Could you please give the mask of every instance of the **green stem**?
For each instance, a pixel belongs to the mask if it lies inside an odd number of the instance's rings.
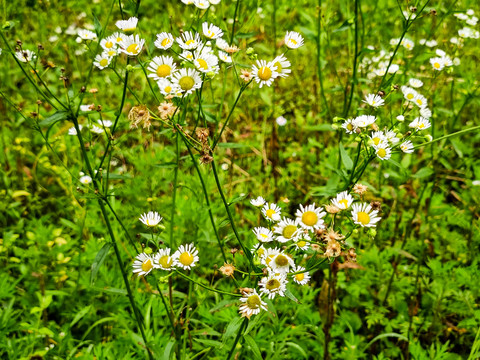
[[[170,247],[173,247],[173,242],[174,228],[175,220],[176,200],[176,196],[178,184],[178,171],[180,160],[179,147],[178,130],[175,137],[176,153],[176,166],[174,170],[173,194],[173,196],[171,208],[171,216],[170,220],[171,224],[170,231]]]
[[[230,360],[232,357],[235,351],[237,345],[242,335],[244,327],[245,328],[249,319],[245,318],[240,327],[233,343],[230,351],[226,359],[226,360]]]
[[[216,289],[205,285],[197,281],[192,278],[177,270],[175,270],[177,274],[181,275],[183,277],[189,281],[194,283],[205,289],[210,291],[215,292],[226,295],[238,297],[242,297],[242,295],[238,294],[231,293]]]
[[[476,126],[471,128],[466,129],[450,134],[434,139],[432,141],[420,144],[415,146],[414,149],[416,149],[445,139],[455,136],[465,133],[473,131],[478,130],[480,129],[480,126]]]
[[[231,37],[230,38],[230,45],[234,44],[233,43],[234,36],[235,30],[236,21],[238,9],[239,9],[240,1],[241,0],[236,0],[236,4],[233,21]]]

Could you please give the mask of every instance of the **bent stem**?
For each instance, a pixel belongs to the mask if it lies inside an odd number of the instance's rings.
[[[248,321],[248,320],[249,319],[245,318],[240,327],[230,351],[226,359],[226,360],[230,360],[232,357],[235,351],[237,345],[243,332],[244,328],[245,328]]]

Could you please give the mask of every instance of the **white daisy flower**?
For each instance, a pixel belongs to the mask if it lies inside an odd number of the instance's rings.
[[[83,29],[79,29],[77,33],[78,37],[77,39],[83,40],[85,41],[89,40],[93,40],[97,39],[97,35],[93,32],[89,30]]]
[[[143,276],[147,275],[155,268],[153,259],[151,256],[144,253],[139,253],[135,258],[135,260],[133,264],[133,273],[138,275],[139,276]]]
[[[150,211],[147,213],[142,214],[140,218],[139,219],[142,223],[149,227],[154,227],[158,225],[162,219],[162,217],[156,212]]]
[[[425,45],[428,47],[432,48],[437,46],[438,44],[439,43],[435,40],[428,40],[430,41],[425,41]]]
[[[179,91],[179,87],[175,84],[174,84],[169,80],[164,78],[160,78],[157,82],[157,84],[159,88],[162,95],[166,96],[170,95],[175,94]]]
[[[68,135],[76,136],[77,135],[77,131],[75,127],[70,127],[68,131]],[[83,126],[82,125],[78,125],[80,130],[82,130]]]
[[[193,52],[185,50],[179,55],[181,58],[190,62],[193,62],[194,58]]]
[[[194,64],[198,71],[205,73],[218,71],[218,58],[213,54],[204,51],[200,53],[196,52],[194,55]]]
[[[417,94],[412,101],[413,102],[420,108],[423,108],[428,106],[428,100],[422,95],[417,93]]]
[[[189,270],[196,265],[199,260],[198,251],[192,243],[185,246],[181,244],[178,250],[172,255],[177,263],[177,265],[185,270]]]
[[[405,99],[409,101],[413,101],[414,97],[418,94],[417,91],[407,86],[402,86],[401,89]]]
[[[116,45],[121,45],[119,44],[125,40],[127,36],[125,34],[118,32],[114,33],[109,37],[115,41]]]
[[[303,238],[297,240],[293,240],[295,241],[295,247],[298,251],[299,250],[305,251],[309,249],[309,244],[310,243],[306,242],[311,240],[309,235],[307,234],[300,234],[303,235]]]
[[[273,222],[275,222],[280,221],[281,217],[281,210],[279,206],[274,203],[266,203],[262,209],[262,213],[268,221]]]
[[[372,132],[370,138],[372,141],[374,146],[376,146],[380,144],[383,141],[387,140],[386,136],[385,135],[382,131],[381,131]]]
[[[157,254],[155,254],[153,258],[154,262],[154,266],[158,268],[166,271],[170,271],[174,269],[176,265],[177,265],[176,260],[173,256],[170,256],[171,249],[170,248],[166,248],[164,249],[160,249]]]
[[[202,9],[206,9],[210,6],[210,2],[207,0],[194,0],[193,2],[196,7]]]
[[[272,231],[264,227],[257,227],[252,230],[254,233],[258,241],[263,242],[261,243],[271,242],[273,239],[274,235]]]
[[[273,65],[273,62],[268,62],[268,63],[264,60],[257,60],[257,66],[252,64],[252,71],[253,79],[258,83],[260,88],[264,85],[269,86],[273,83],[274,79],[278,77],[279,75],[276,70],[276,66]]]
[[[210,39],[215,39],[219,38],[223,36],[223,31],[218,27],[212,24],[207,23],[209,22],[205,22],[202,24],[202,28],[204,36]]]
[[[187,5],[190,5],[194,3],[194,0],[181,0],[182,2],[183,3]]]
[[[276,122],[278,125],[279,126],[285,126],[287,123],[287,119],[285,117],[281,116],[280,116],[276,118]]]
[[[310,272],[304,272],[305,268],[300,266],[296,266],[293,270],[294,273],[299,273],[297,274],[292,274],[293,281],[300,285],[305,285],[310,281],[311,277],[309,273]]]
[[[103,129],[95,125],[93,125],[90,127],[90,131],[96,134],[101,134],[105,131]]]
[[[434,57],[436,58],[432,58],[429,60],[434,70],[440,71],[445,67],[445,63],[444,58],[440,57]]]
[[[414,152],[414,148],[412,142],[410,140],[403,142],[400,146],[401,150],[405,153],[412,153]]]
[[[251,199],[250,201],[251,205],[258,207],[263,206],[265,203],[266,202],[264,198],[260,196],[259,196],[255,199]]]
[[[101,54],[96,55],[95,59],[93,64],[98,68],[101,70],[102,70],[109,66],[110,63],[112,58],[110,56],[109,57],[107,52],[104,52]]]
[[[209,1],[211,5],[215,5],[219,4],[221,0],[209,0]]]
[[[201,42],[200,37],[198,33],[193,34],[192,32],[188,31],[183,33],[178,37],[177,36],[176,40],[179,46],[184,50],[193,50],[197,48],[201,45]]]
[[[421,117],[416,117],[409,125],[410,128],[413,128],[419,130],[424,130],[430,127],[431,125],[430,121],[428,119]]]
[[[270,268],[271,267],[270,265],[274,257],[275,258],[281,252],[280,249],[276,248],[269,248],[267,249],[263,248],[263,251],[257,251],[260,257],[261,263],[266,266]]]
[[[381,143],[375,146],[374,146],[377,157],[383,161],[383,160],[387,160],[390,159],[391,155],[391,149],[387,142],[386,141],[382,141]]]
[[[267,310],[267,304],[261,300],[260,296],[254,288],[252,293],[244,295],[245,296],[239,299],[242,303],[239,308],[239,312],[243,317],[247,317],[249,320],[252,315],[258,315],[261,310]]]
[[[335,198],[331,199],[331,203],[338,208],[342,210],[344,210],[348,209],[351,205],[353,203],[354,199],[352,195],[348,194],[348,191],[344,191],[338,194],[337,194]]]
[[[356,117],[353,121],[355,127],[359,127],[364,128],[372,124],[376,121],[376,117],[372,115],[363,115]]]
[[[389,130],[385,132],[385,136],[386,140],[387,140],[393,144],[395,144],[399,142],[399,138],[395,135],[397,135],[393,130]]]
[[[137,56],[142,50],[145,43],[145,40],[140,38],[138,35],[132,35],[130,36],[126,36],[124,40],[119,44],[120,46],[120,51],[130,56]]]
[[[384,105],[384,101],[379,95],[371,94],[367,94],[365,98],[366,99],[361,102],[364,102],[371,106],[376,108],[377,107]]]
[[[269,263],[269,267],[271,268],[273,273],[286,274],[289,272],[290,268],[294,267],[295,266],[294,262],[292,258],[286,254],[282,252],[280,252],[280,253],[274,256]]]
[[[85,112],[89,112],[94,110],[95,106],[94,104],[89,104],[87,105],[81,105],[80,107],[80,111]]]
[[[119,54],[119,50],[117,49],[112,49],[108,50],[107,52],[107,49],[104,53],[109,57],[112,58],[118,55]]]
[[[342,124],[342,128],[345,129],[345,130],[347,134],[351,134],[354,133],[357,127],[357,126],[355,123],[354,119],[348,119]]]
[[[277,71],[279,77],[283,77],[284,78],[288,76],[291,72],[290,68],[291,64],[286,57],[282,54],[273,59],[271,63],[276,67],[276,73]]]
[[[157,38],[154,44],[157,48],[164,50],[168,50],[174,43],[174,39],[172,34],[165,32],[161,32],[163,33],[157,34]]]
[[[284,297],[286,289],[286,285],[288,282],[285,276],[279,275],[271,274],[266,277],[263,277],[258,284],[260,288],[260,294],[265,295],[270,299],[274,299],[276,295]]]
[[[113,36],[109,36],[109,37],[102,39],[100,43],[101,47],[106,51],[113,50],[115,49],[117,44],[116,39],[117,38]]]
[[[217,39],[216,40],[216,46],[220,49],[224,51],[229,47],[229,44],[224,39],[220,38],[219,38]]]
[[[404,115],[399,115],[395,117],[397,118],[396,119],[401,122],[403,122],[405,119]]]
[[[300,236],[300,230],[298,224],[298,219],[294,221],[294,220],[284,217],[276,226],[274,229],[275,234],[278,234],[277,241],[284,243],[294,239],[294,241]]]
[[[173,58],[169,56],[155,56],[151,61],[147,69],[151,73],[147,76],[157,81],[163,78],[169,77],[174,73],[176,69],[176,65]]]
[[[425,107],[420,109],[420,113],[421,117],[423,117],[427,119],[431,118],[432,114],[432,111],[427,107]]]
[[[192,93],[197,89],[201,88],[202,81],[199,72],[194,69],[187,68],[183,68],[175,72],[172,76],[172,83],[178,87],[179,91],[183,93],[184,95],[188,95]]]
[[[108,128],[112,126],[113,125],[112,121],[108,120],[97,120],[97,123],[104,127]]]
[[[36,58],[36,54],[32,51],[23,49],[23,50],[16,51],[15,55],[18,60],[25,63],[33,60]]]
[[[85,175],[81,177],[80,178],[79,180],[82,184],[87,185],[91,183],[92,183],[92,178],[90,176],[86,175]]]
[[[298,224],[302,227],[309,230],[314,231],[325,227],[324,224],[323,218],[326,214],[321,207],[317,208],[315,207],[315,203],[304,207],[300,203],[300,209],[297,210],[295,214],[297,218]]]
[[[353,218],[354,223],[359,225],[363,227],[375,227],[377,222],[381,220],[381,217],[377,216],[378,214],[378,210],[372,210],[372,206],[367,203],[361,204],[353,204],[351,213]]]
[[[410,78],[409,81],[409,85],[414,88],[419,88],[423,86],[423,82],[421,80],[414,78]]]
[[[413,49],[415,44],[412,40],[405,38],[402,41],[402,46],[408,50],[412,50]]]
[[[130,33],[135,31],[138,23],[138,18],[134,17],[132,17],[127,20],[120,20],[115,23],[116,26],[121,30],[122,30],[127,33]]]
[[[230,55],[222,51],[218,51],[218,58],[222,61],[226,63],[232,63],[232,59]]]
[[[304,45],[304,40],[302,36],[297,32],[291,31],[287,31],[284,41],[286,46],[291,49],[296,49]]]

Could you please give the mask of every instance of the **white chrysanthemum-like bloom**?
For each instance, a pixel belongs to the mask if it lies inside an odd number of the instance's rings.
[[[80,38],[82,40],[93,40],[97,39],[97,34],[89,30],[83,29],[79,29],[77,33],[79,39]]]
[[[424,130],[430,127],[431,125],[430,121],[428,119],[421,117],[416,117],[409,125],[410,128],[413,128],[417,130]]]
[[[153,258],[151,256],[144,253],[139,253],[135,258],[135,260],[133,264],[133,273],[138,275],[139,276],[143,276],[149,274],[155,267]]]
[[[430,62],[434,70],[439,71],[441,71],[445,66],[445,62],[443,57],[435,57],[430,59]]]
[[[193,50],[199,47],[202,44],[199,33],[193,33],[189,31],[182,33],[179,37],[175,38],[179,46],[184,50]]]
[[[174,39],[172,34],[165,32],[161,32],[163,33],[157,34],[157,38],[154,44],[157,48],[164,50],[168,50],[174,43]]]
[[[293,240],[295,241],[300,235],[300,231],[298,223],[298,219],[294,220],[284,217],[276,226],[274,229],[275,234],[278,234],[277,241],[284,243]]]
[[[260,296],[255,289],[251,293],[239,299],[242,303],[239,308],[239,312],[243,317],[247,317],[249,320],[252,315],[258,315],[261,310],[267,310],[267,304],[261,300]]]
[[[194,3],[194,0],[181,0],[182,2],[183,3],[187,5],[190,5]]]
[[[298,251],[299,250],[305,251],[309,249],[309,241],[311,240],[310,236],[306,233],[305,234],[305,229],[304,232],[300,234],[300,238],[294,240],[295,242],[295,247]]]
[[[422,95],[417,93],[417,94],[412,101],[414,103],[420,108],[423,108],[428,106],[428,100]]]
[[[131,32],[135,31],[136,28],[138,23],[138,18],[134,17],[132,17],[126,20],[118,20],[115,24],[119,29],[124,31],[125,32]]]
[[[289,272],[290,268],[294,267],[295,265],[293,259],[288,255],[282,252],[280,252],[280,253],[273,257],[269,263],[269,267],[271,268],[273,273],[286,274]]]
[[[172,83],[177,87],[179,91],[185,95],[188,95],[192,93],[197,89],[201,88],[202,81],[199,72],[194,69],[188,68],[183,68],[176,72],[172,76]]]
[[[371,106],[376,108],[377,107],[384,105],[384,101],[379,95],[371,94],[367,94],[365,98],[366,99],[361,101],[364,102]]]
[[[111,61],[112,57],[109,56],[107,52],[104,52],[101,54],[96,55],[95,59],[93,64],[98,68],[101,70],[106,69],[104,68],[108,67]]]
[[[404,142],[400,145],[400,149],[405,153],[413,153],[414,151],[414,147],[411,141],[409,140]]]
[[[218,58],[222,61],[226,63],[232,63],[232,59],[230,55],[222,51],[218,51]]]
[[[18,60],[25,63],[33,60],[36,58],[36,54],[32,51],[28,50],[23,49],[25,50],[22,50],[16,51],[15,55]]]
[[[179,91],[179,87],[175,84],[173,84],[170,80],[163,78],[162,78],[157,81],[157,84],[159,88],[161,93],[165,96],[172,95],[170,94],[175,94]]]
[[[391,155],[391,149],[387,141],[383,141],[379,144],[374,146],[377,157],[382,160],[386,160],[390,159]]]
[[[258,284],[260,291],[262,295],[266,295],[270,299],[274,299],[276,295],[285,296],[286,286],[288,282],[284,275],[278,275],[271,273],[267,277],[263,277]]]
[[[297,210],[295,214],[299,225],[305,229],[313,231],[320,229],[325,227],[324,224],[323,218],[326,214],[321,207],[316,208],[314,203],[304,207],[300,203],[300,209]]]
[[[345,130],[347,134],[351,134],[354,133],[357,127],[357,126],[354,121],[354,119],[348,119],[342,124],[342,128],[345,129]]]
[[[252,230],[254,233],[258,241],[264,243],[273,241],[273,239],[274,235],[272,231],[264,227],[257,227]]]
[[[425,107],[420,109],[420,115],[423,117],[428,119],[431,118],[432,114],[432,111],[427,107]]]
[[[428,40],[430,41],[425,41],[425,45],[428,47],[433,48],[437,46],[438,44],[439,43],[435,40]]]
[[[413,50],[415,44],[412,40],[404,38],[402,41],[402,46],[408,50]]]
[[[103,129],[95,125],[93,125],[90,127],[90,131],[96,134],[101,134],[105,131]]]
[[[351,213],[354,223],[359,225],[363,227],[375,227],[377,222],[381,220],[381,217],[377,216],[378,214],[378,210],[372,210],[371,204],[366,203],[361,204],[353,204]]]
[[[293,281],[300,285],[306,285],[309,281],[311,277],[309,274],[309,272],[305,271],[305,268],[300,266],[296,266],[293,270],[294,274],[292,274]]]
[[[206,9],[210,6],[210,2],[207,0],[194,0],[194,2],[193,2],[196,7],[200,9]]]
[[[291,64],[286,57],[285,58],[284,54],[278,56],[270,62],[276,67],[276,71],[279,75],[277,76],[285,78],[286,77],[291,73],[291,69],[290,68]]]
[[[170,271],[174,269],[177,264],[176,259],[172,256],[170,254],[171,250],[170,248],[166,248],[164,249],[160,249],[157,254],[155,254],[153,258],[154,262],[154,266],[158,268],[166,271]]]
[[[100,43],[101,47],[106,51],[114,50],[116,47],[117,46],[116,37],[112,36],[109,36],[109,37],[102,39]]]
[[[77,131],[75,127],[70,127],[68,131],[68,135],[72,135],[73,136],[77,135]],[[78,126],[81,131],[83,127],[82,125],[78,125]]]
[[[372,115],[362,115],[357,117],[356,117],[353,122],[355,126],[355,127],[359,127],[364,128],[376,122],[376,117]]]
[[[204,36],[208,38],[209,39],[214,39],[221,38],[223,35],[223,31],[218,27],[212,24],[207,23],[209,22],[204,22],[202,25],[202,29]]]
[[[266,202],[264,198],[260,196],[259,196],[255,199],[251,199],[250,201],[251,205],[258,207],[263,206],[265,203]]]
[[[196,265],[199,260],[198,251],[192,243],[185,246],[180,244],[180,246],[173,256],[177,264],[177,266],[182,268],[185,270],[189,270]]]
[[[154,227],[158,225],[162,219],[162,217],[156,212],[150,211],[147,213],[142,214],[140,218],[139,219],[142,223],[149,227]]]
[[[370,138],[372,141],[374,146],[376,146],[380,144],[383,141],[387,140],[386,136],[385,135],[382,131],[381,131],[372,132]]]
[[[93,104],[89,104],[85,105],[80,105],[80,111],[85,112],[93,111],[95,107],[95,105]]]
[[[226,50],[229,46],[228,42],[221,38],[217,38],[219,39],[216,39],[216,46],[220,49],[224,51],[226,51]]]
[[[86,175],[85,175],[81,177],[80,178],[79,180],[82,184],[87,185],[91,183],[92,183],[92,178],[90,176]]]
[[[112,121],[108,120],[97,120],[97,123],[104,127],[108,128],[112,126],[113,125]]]
[[[118,45],[120,45],[120,44],[127,36],[125,34],[118,32],[115,33],[114,33],[108,38],[111,38],[116,41],[114,42]]]
[[[421,80],[414,78],[410,78],[409,81],[409,85],[414,88],[419,88],[423,86],[423,82]]]
[[[270,265],[272,261],[279,253],[280,255],[280,249],[278,248],[269,248],[267,249],[263,248],[263,251],[258,250],[257,253],[259,254],[260,258],[262,264],[270,268],[272,267]]]
[[[176,69],[176,65],[173,58],[169,56],[155,56],[151,61],[147,69],[151,73],[147,75],[157,81],[163,78],[166,78],[170,76],[174,73]]]
[[[392,130],[388,130],[385,132],[385,136],[386,140],[387,140],[393,144],[395,144],[399,142],[399,138],[398,138],[396,133]]]
[[[409,101],[413,101],[414,97],[418,94],[417,91],[410,87],[406,86],[402,86],[401,89],[405,99]]]
[[[210,4],[213,5],[217,5],[219,4],[221,0],[209,0]]]
[[[252,65],[252,71],[253,79],[258,83],[260,88],[264,85],[269,86],[273,83],[274,79],[280,76],[276,70],[276,66],[273,65],[273,62],[268,62],[268,63],[264,60],[257,60],[257,65]]]
[[[120,46],[120,51],[130,56],[137,56],[142,50],[145,43],[145,40],[140,38],[138,35],[132,35],[130,36],[126,36],[123,41],[119,44]]]
[[[276,118],[276,122],[278,125],[279,126],[285,126],[287,123],[287,119],[285,117],[281,116],[280,116]]]
[[[281,217],[281,210],[279,206],[274,203],[266,203],[262,209],[262,213],[268,221],[273,222],[275,222],[280,221]]]
[[[401,122],[403,122],[405,119],[404,115],[399,115],[395,117],[397,118],[396,119]]]
[[[196,52],[194,55],[194,64],[197,70],[204,73],[212,72],[217,72],[219,68],[218,67],[218,59],[215,55],[205,51],[201,51],[203,52]]]
[[[286,46],[291,49],[296,49],[304,45],[304,40],[302,36],[297,32],[291,31],[287,31],[284,41]]]
[[[344,210],[348,209],[351,205],[353,203],[354,199],[352,195],[348,194],[348,191],[344,191],[338,194],[337,194],[335,198],[331,199],[331,203],[338,208],[342,210]]]

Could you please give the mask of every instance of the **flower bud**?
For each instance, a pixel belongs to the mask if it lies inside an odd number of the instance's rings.
[[[126,70],[128,72],[133,72],[135,69],[135,67],[131,65],[127,65]]]
[[[425,136],[425,138],[427,142],[431,142],[433,139],[433,137],[432,136],[428,134],[428,135]]]
[[[144,250],[144,253],[148,255],[153,253],[153,252],[152,248],[148,247],[147,246]]]

